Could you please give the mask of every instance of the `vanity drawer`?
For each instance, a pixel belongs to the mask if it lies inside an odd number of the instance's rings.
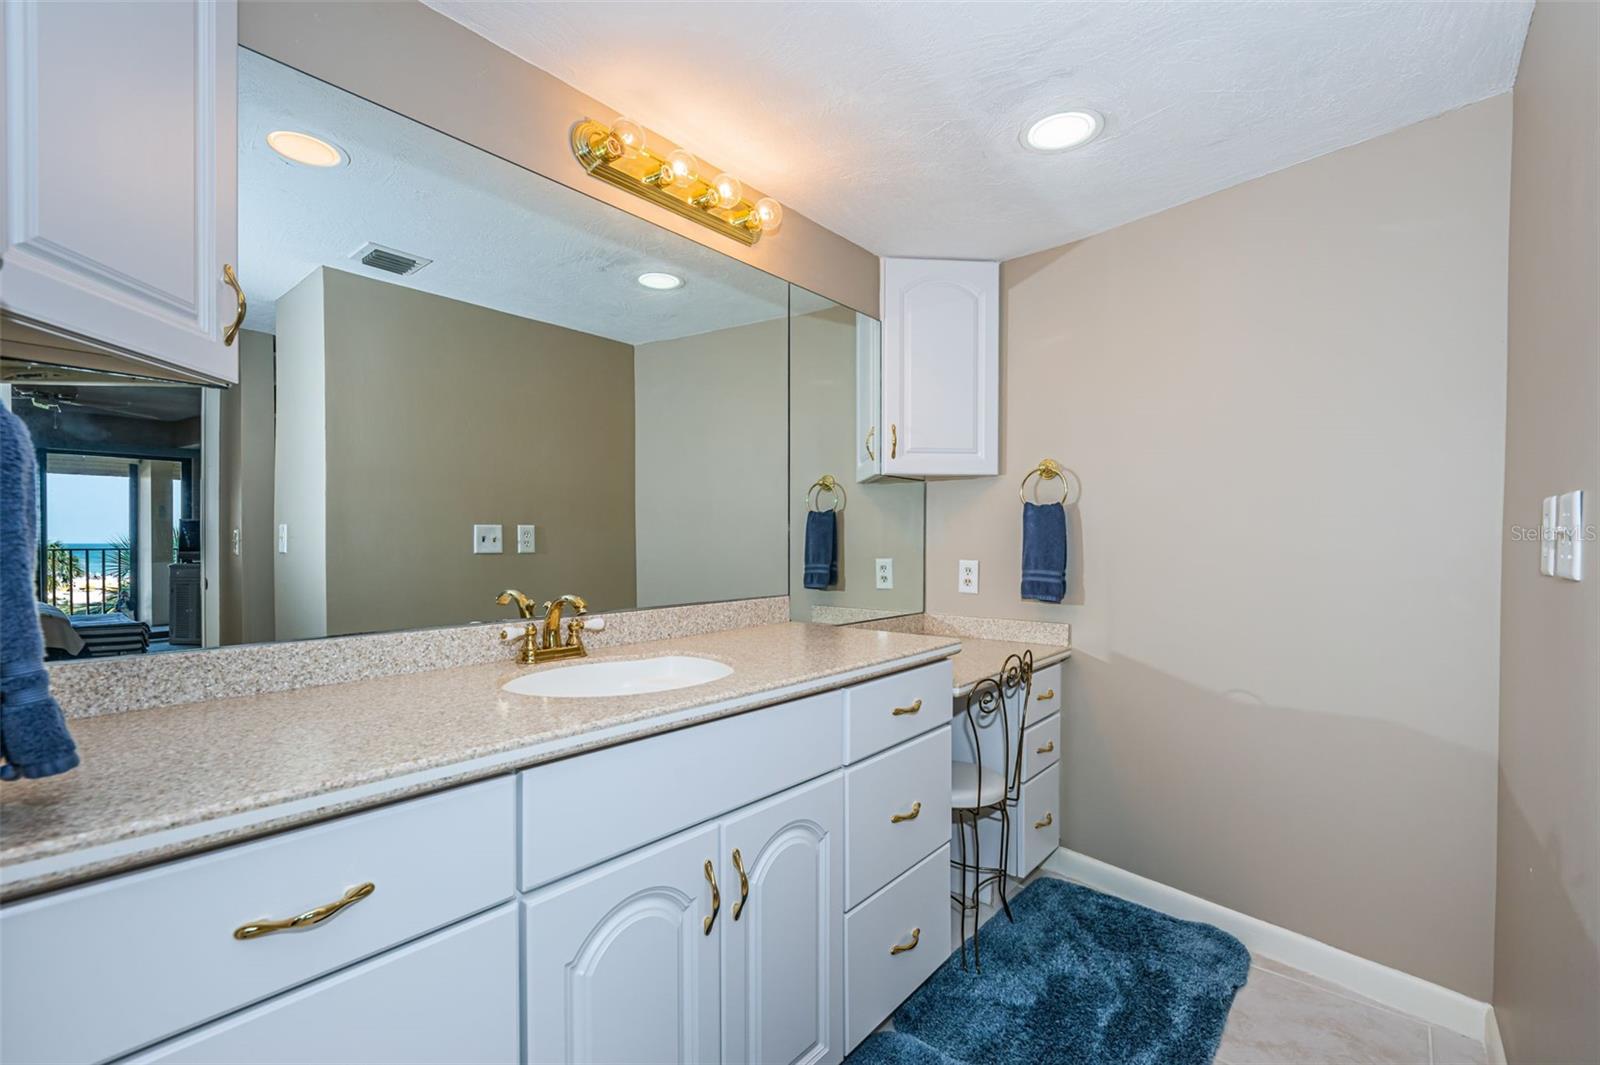
[[[385,807],[0,908],[0,995],[7,1016],[0,1030],[0,1061],[29,1063],[98,1060],[128,1052],[509,899],[515,887],[515,782],[508,776]],[[333,919],[309,927],[239,940],[233,931],[253,921],[287,918],[334,901],[367,881],[376,889]]]
[[[952,683],[952,664],[949,659],[847,688],[847,711],[844,759],[847,764],[860,761],[874,754],[948,722]]]
[[[950,851],[946,844],[845,917],[846,985],[846,1053],[853,1049],[934,972],[950,953],[951,903],[948,888]],[[895,954],[894,947],[911,947]]]
[[[280,1065],[365,1062],[405,1065],[412,1063],[517,1062],[520,1051],[519,924],[515,905],[505,906],[178,1038],[130,1060],[138,1065],[152,1063],[207,1065],[218,1062]]]
[[[950,730],[947,724],[926,735],[846,770],[846,909],[852,907],[908,869],[948,839],[950,819]]]
[[[1043,770],[1057,763],[1061,756],[1061,714],[1054,714],[1050,718],[1029,726],[1024,736],[1023,755],[1023,781],[1030,780]]]
[[[614,746],[534,767],[521,773],[522,837],[521,882],[528,891],[840,767],[844,692],[834,691]]]
[[[1031,687],[1031,698],[1026,720],[1030,723],[1042,721],[1050,715],[1058,713],[1063,706],[1063,663],[1057,663],[1035,671]]]
[[[1061,828],[1060,807],[1060,767],[1058,763],[1044,770],[1023,785],[1019,803],[1012,810],[1012,837],[1013,859],[1010,870],[1015,877],[1025,877],[1047,859],[1060,845]]]

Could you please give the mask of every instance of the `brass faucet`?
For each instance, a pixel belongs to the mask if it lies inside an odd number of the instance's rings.
[[[565,595],[542,605],[545,615],[542,638],[534,614],[533,601],[517,590],[508,589],[495,598],[498,605],[516,604],[521,618],[527,622],[517,658],[518,663],[526,665],[572,657],[582,657],[587,655],[581,636],[584,626],[583,616],[587,611],[587,602],[579,596]],[[567,621],[564,639],[561,626],[564,609],[570,606],[575,614]],[[502,639],[508,638],[503,629]]]

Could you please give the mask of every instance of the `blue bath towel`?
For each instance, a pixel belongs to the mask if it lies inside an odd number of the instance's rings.
[[[834,510],[809,511],[807,515],[804,550],[803,586],[808,589],[825,589],[836,583],[838,578],[837,539],[837,517]]]
[[[56,701],[50,696],[34,580],[37,545],[37,488],[33,444],[25,425],[12,412],[0,406],[0,780],[41,777],[67,772],[79,764],[79,757]]]
[[[1039,504],[1024,502],[1023,507],[1023,525],[1021,598],[1060,604],[1065,594],[1068,553],[1066,515],[1063,503]]]

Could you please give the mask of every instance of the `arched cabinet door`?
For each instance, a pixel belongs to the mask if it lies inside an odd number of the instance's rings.
[[[884,473],[903,476],[979,476],[999,473],[999,264],[992,262],[885,258],[883,262],[883,377]]]
[[[837,1062],[843,1057],[843,777],[836,773],[730,815],[722,824],[723,899],[723,1065],[789,1065]]]
[[[0,310],[50,331],[69,333],[216,380],[237,381],[237,347],[224,344],[224,332],[242,316],[223,267],[237,271],[236,0],[192,0],[168,3],[5,3],[1,20],[6,78],[0,146]]]
[[[726,884],[721,885],[721,907],[708,934],[705,919],[712,914],[712,888],[704,870],[709,860],[715,869],[719,833],[715,825],[685,833],[567,879],[528,898],[524,905],[527,1046],[529,1061],[641,1065],[717,1061],[719,1056],[719,943],[729,904]]]

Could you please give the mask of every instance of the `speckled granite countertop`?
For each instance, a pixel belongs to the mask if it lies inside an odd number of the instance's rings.
[[[1062,646],[1005,640],[959,637],[963,650],[953,658],[953,694],[957,697],[967,694],[976,683],[984,678],[998,675],[1006,660],[1012,655],[1020,655],[1026,651],[1032,651],[1035,671],[1070,657],[1070,649]]]
[[[579,662],[527,667],[487,664],[141,710],[72,722],[83,765],[65,776],[0,785],[0,900],[10,899],[592,749],[823,691],[949,656],[961,647],[956,638],[788,622],[592,651],[587,661],[693,653],[734,667],[728,678],[676,691],[611,698],[551,698],[515,695],[500,690],[503,682],[528,671],[566,668]]]

